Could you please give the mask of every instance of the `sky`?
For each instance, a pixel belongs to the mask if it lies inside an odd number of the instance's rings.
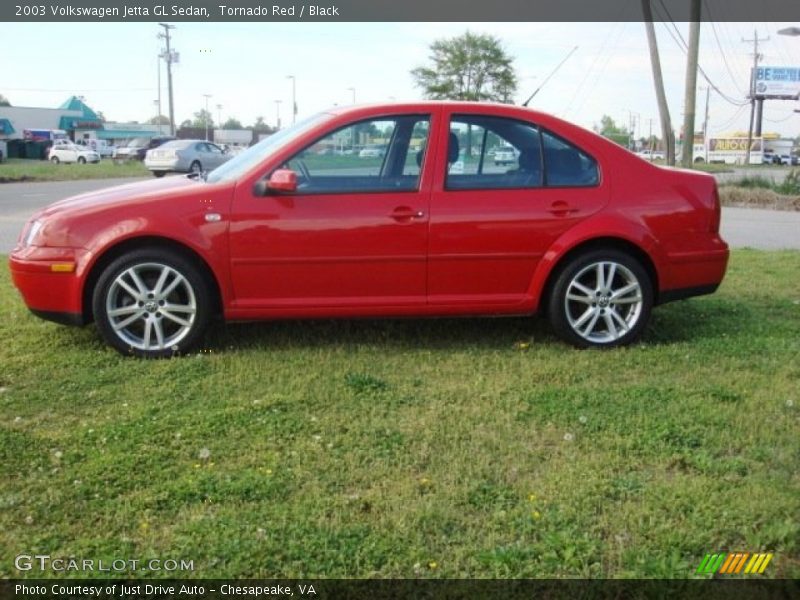
[[[259,115],[274,126],[279,109],[283,125],[291,121],[292,75],[296,78],[298,118],[353,101],[353,87],[357,103],[422,99],[422,91],[415,86],[409,71],[428,62],[431,42],[468,31],[495,35],[513,58],[519,81],[517,104],[533,93],[576,44],[578,49],[536,95],[530,106],[591,128],[606,114],[624,126],[635,120],[636,137],[659,132],[658,115],[644,24],[640,23],[177,23],[171,43],[180,54],[180,63],[173,68],[176,123],[189,119],[207,103],[204,94],[212,94],[208,102],[214,119],[234,117],[249,126]],[[145,121],[156,114],[159,39],[157,23],[105,23],[0,23],[2,46],[21,50],[0,56],[0,91],[16,106],[58,107],[69,95],[83,95],[87,104],[113,121]],[[700,67],[727,99],[711,90],[709,106],[709,130],[712,134],[748,129],[749,105],[741,106],[747,92],[753,45],[740,40],[770,36],[761,46],[762,65],[800,66],[800,38],[777,35],[777,30],[795,23],[717,23],[702,23],[700,39]],[[686,57],[670,24],[655,23],[673,128],[679,130],[682,123]],[[764,131],[794,137],[800,134],[800,103],[793,101],[766,101]],[[702,128],[707,81],[698,75],[697,130]],[[167,114],[166,71],[162,69],[162,114]],[[675,27],[687,40],[689,24],[679,23]]]

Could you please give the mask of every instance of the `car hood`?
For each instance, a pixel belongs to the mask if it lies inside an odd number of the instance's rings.
[[[102,189],[81,194],[58,201],[42,209],[35,217],[47,218],[51,216],[87,212],[116,205],[135,204],[148,201],[167,201],[171,198],[205,183],[188,177],[170,177],[165,179],[141,181]]]

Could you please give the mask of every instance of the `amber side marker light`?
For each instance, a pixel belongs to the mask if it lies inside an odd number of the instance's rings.
[[[51,272],[72,273],[75,269],[75,263],[55,263],[50,266]]]

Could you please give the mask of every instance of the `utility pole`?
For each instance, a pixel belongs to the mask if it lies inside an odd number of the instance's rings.
[[[663,140],[665,145],[665,155],[667,165],[674,166],[675,162],[674,136],[672,130],[671,121],[664,88],[657,43],[650,4],[650,0],[642,0],[642,8],[650,52],[650,58],[661,123]]]
[[[205,98],[205,119],[204,117],[205,125],[205,140],[209,142],[209,122],[211,119],[211,114],[209,111],[209,100],[212,95],[210,94],[202,94]]]
[[[160,26],[164,28],[164,33],[160,35],[166,40],[166,48],[165,59],[167,63],[168,91],[169,114],[170,128],[170,134],[174,136],[175,132],[174,107],[172,74],[171,67],[172,62],[177,62],[177,53],[173,54],[170,47],[170,30],[176,27],[165,23],[159,23]]]
[[[292,80],[292,124],[295,124],[298,110],[297,111],[296,94],[296,77],[293,75],[288,75],[287,78]]]
[[[684,137],[681,156],[681,163],[684,168],[690,168],[693,162],[693,151],[695,120],[696,86],[698,63],[701,10],[701,0],[691,0],[690,11],[690,21],[685,84],[684,113]]]
[[[275,100],[276,110],[276,117],[277,125],[276,130],[280,130],[281,126],[280,113],[280,105],[282,101],[280,100]]]
[[[708,128],[709,114],[709,103],[710,85],[706,87],[706,92],[705,107],[703,127],[703,141],[704,147],[707,147]]]
[[[161,92],[161,61],[163,52],[159,47],[159,53],[157,56],[157,98],[156,102],[157,104],[157,121],[159,129],[158,128],[159,133],[163,133],[163,130],[161,128],[162,124],[160,118],[162,113]]]
[[[217,125],[219,129],[222,129],[222,126],[221,111],[223,107],[221,104],[217,104],[216,106],[218,114],[218,123]]]
[[[743,43],[748,43],[752,42],[754,45],[753,59],[754,57],[753,69],[751,75],[750,98],[751,107],[748,134],[748,138],[745,161],[746,166],[750,164],[751,147],[753,137],[754,121],[756,101],[756,90],[755,86],[756,78],[756,73],[761,56],[758,51],[758,45],[760,41],[767,41],[770,39],[768,35],[766,38],[759,38],[756,30],[754,30],[754,36],[753,40],[741,38]]]

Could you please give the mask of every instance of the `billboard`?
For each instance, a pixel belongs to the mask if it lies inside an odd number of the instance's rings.
[[[709,152],[716,152],[745,153],[747,149],[748,137],[729,137],[727,138],[709,138]],[[762,138],[752,138],[750,148],[752,152],[762,152]]]
[[[756,97],[766,98],[787,99],[797,99],[800,94],[800,68],[794,67],[784,67],[762,66],[755,69],[755,93]]]

